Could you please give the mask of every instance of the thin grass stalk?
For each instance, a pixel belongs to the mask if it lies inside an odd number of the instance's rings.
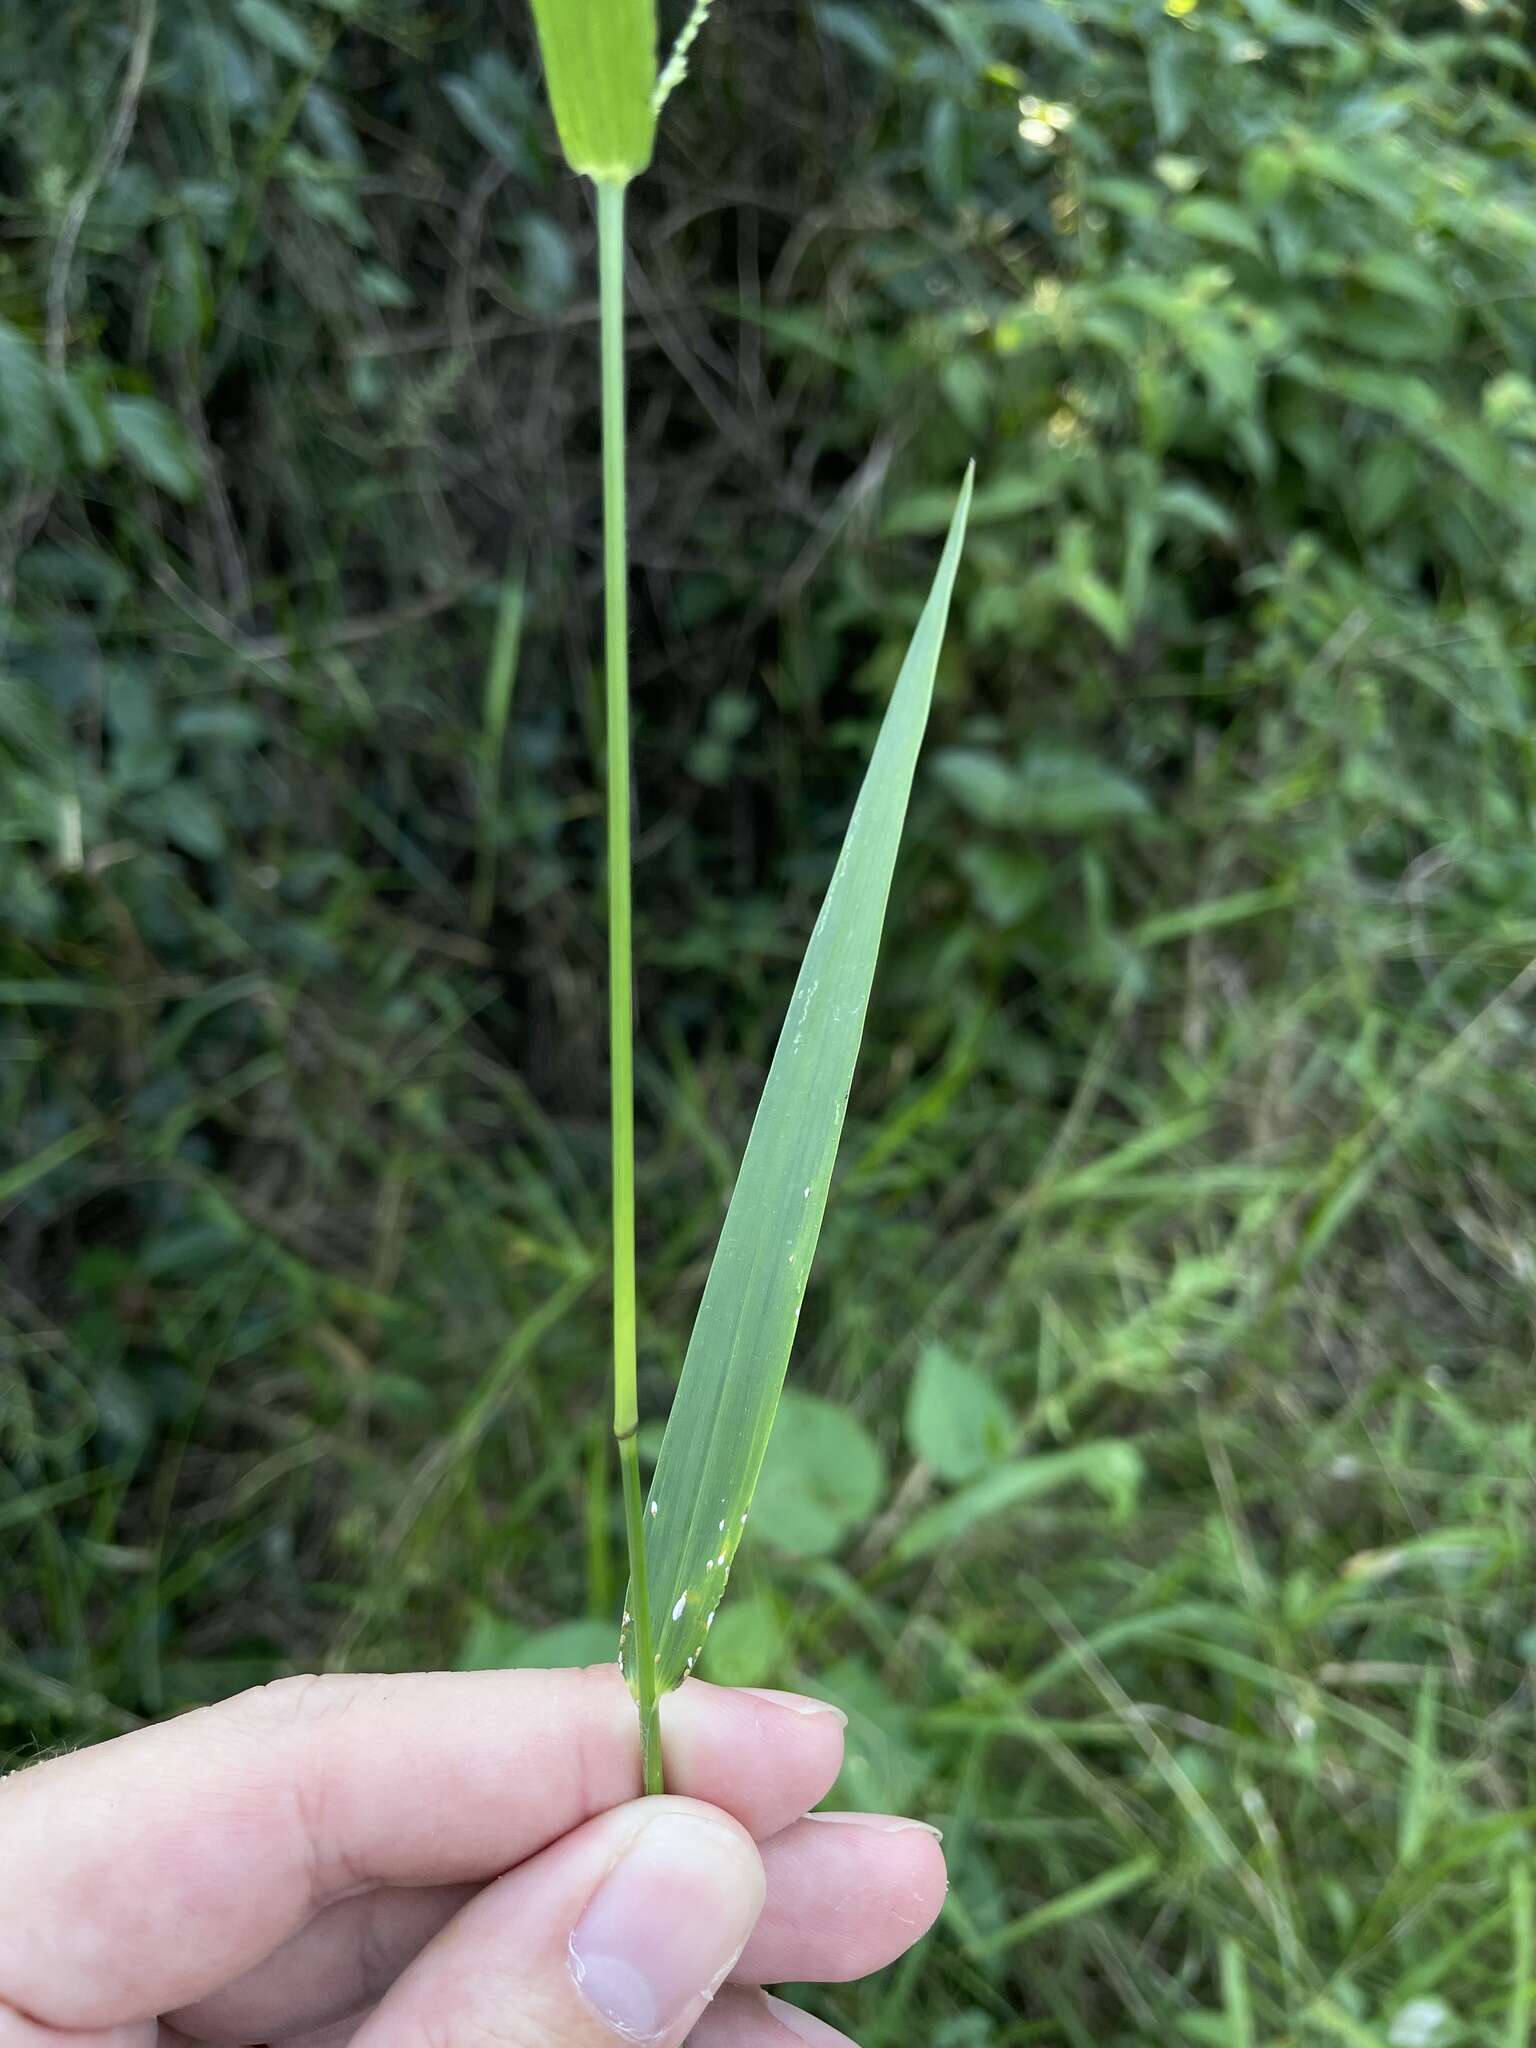
[[[627,526],[624,373],[624,184],[600,180],[596,185],[599,238],[606,660],[607,852],[609,920],[614,1422],[622,1473],[637,1694],[641,1727],[645,1791],[657,1794],[663,1787],[638,1444],[634,1158],[630,767],[628,677]]]
[[[494,909],[497,861],[498,796],[510,712],[517,672],[524,607],[524,586],[521,578],[509,574],[503,584],[485,679],[479,766],[479,799],[476,860],[471,903],[472,919],[477,931],[487,929]]]

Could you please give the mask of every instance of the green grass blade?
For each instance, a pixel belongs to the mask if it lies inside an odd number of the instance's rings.
[[[1145,1853],[1109,1869],[1068,1892],[1056,1896],[1032,1912],[973,1942],[969,1952],[974,1957],[993,1957],[1025,1942],[1038,1934],[1088,1914],[1100,1912],[1113,1901],[1148,1884],[1159,1872],[1162,1860],[1154,1853]]]
[[[1226,2048],[1253,2048],[1254,2032],[1246,1961],[1242,1944],[1231,1936],[1222,1938],[1220,1949],[1220,1978],[1227,2028]]]
[[[1435,1666],[1425,1668],[1416,1710],[1412,1757],[1399,1803],[1398,1826],[1398,1863],[1409,1864],[1421,1855],[1430,1836],[1437,1781],[1437,1735],[1440,1673]]]
[[[899,677],[793,994],[702,1299],[650,1493],[646,1535],[658,1692],[677,1686],[692,1665],[726,1584],[772,1428],[823,1214],[863,1027],[899,839],[928,711],[969,509],[973,478],[966,476],[941,562]],[[625,1638],[625,1671],[636,1684],[632,1640]]]
[[[1505,2034],[1506,2048],[1517,2048],[1531,2039],[1531,2021],[1536,1999],[1536,1899],[1533,1895],[1533,1879],[1529,1861],[1521,1861],[1510,1872],[1509,1907],[1513,1945],[1513,1965]]]

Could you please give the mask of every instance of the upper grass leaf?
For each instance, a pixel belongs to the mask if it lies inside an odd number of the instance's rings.
[[[647,1560],[658,1691],[674,1688],[693,1665],[725,1587],[767,1447],[820,1228],[862,1032],[899,839],[928,712],[970,505],[972,477],[967,473],[934,582],[898,678],[824,903],[812,934],[759,1106],[697,1317],[653,1480],[647,1514]],[[625,1633],[624,1664],[633,1681],[634,1641]]]
[[[563,150],[572,169],[597,181],[624,184],[643,171],[651,161],[656,123],[654,100],[658,85],[656,0],[531,0],[549,93]]]

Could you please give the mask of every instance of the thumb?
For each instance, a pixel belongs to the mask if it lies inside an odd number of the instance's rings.
[[[725,1813],[696,1801],[666,1797],[641,1800],[591,1820],[479,1893],[404,1973],[352,2041],[352,2048],[613,2048],[616,2041],[677,2048],[738,1958],[762,1910],[765,1886],[762,1862],[749,1835]]]

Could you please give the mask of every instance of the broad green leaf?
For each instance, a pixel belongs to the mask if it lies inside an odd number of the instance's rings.
[[[841,0],[827,0],[815,10],[816,25],[823,33],[835,38],[879,70],[892,72],[896,67],[895,55],[874,9],[841,3]]]
[[[987,1376],[958,1358],[947,1346],[932,1343],[924,1350],[911,1388],[906,1417],[907,1438],[915,1455],[923,1459],[944,1481],[959,1482],[971,1479],[1006,1455],[1014,1427],[1007,1405]]]
[[[1123,650],[1128,644],[1131,624],[1128,608],[1122,594],[1111,587],[1098,573],[1093,562],[1093,544],[1086,521],[1071,520],[1060,530],[1055,580],[1061,596],[1088,617],[1112,643]]]
[[[1021,829],[1065,833],[1089,831],[1150,815],[1152,806],[1139,785],[1094,758],[1065,747],[1042,746],[1032,750],[1023,763],[1018,778],[1018,804],[1013,822]]]
[[[989,921],[1003,929],[1017,923],[1038,906],[1050,892],[1051,874],[1047,863],[1033,855],[1016,849],[979,844],[962,846],[956,857],[957,866],[970,883],[975,904]]]
[[[118,444],[130,463],[148,480],[184,502],[196,496],[200,484],[199,457],[194,444],[173,413],[155,399],[138,396],[118,396],[108,400],[109,419]]]
[[[981,749],[953,748],[942,751],[934,763],[934,773],[949,795],[978,823],[1002,829],[1067,833],[1084,832],[1149,815],[1152,806],[1138,785],[1088,754],[1047,742],[1032,749],[1018,768]]]
[[[858,1419],[834,1402],[793,1391],[785,1394],[757,1487],[757,1505],[763,1538],[791,1556],[810,1557],[830,1554],[876,1509],[884,1488],[884,1461],[875,1443]]]
[[[769,1593],[758,1593],[724,1611],[709,1634],[704,1671],[713,1683],[736,1686],[768,1684],[781,1664],[787,1640],[786,1622],[778,1601]]]
[[[980,824],[1005,828],[1013,823],[1017,813],[1018,779],[1013,769],[995,755],[981,749],[956,747],[942,750],[934,761],[932,773],[951,797]]]
[[[302,69],[316,68],[320,62],[319,53],[304,27],[288,11],[273,0],[236,0],[234,11],[236,18],[251,36],[279,57]]]
[[[1261,214],[1286,196],[1295,177],[1295,158],[1289,150],[1270,142],[1262,142],[1252,148],[1243,161],[1239,175],[1242,194],[1249,207]]]
[[[0,318],[0,469],[46,470],[55,456],[56,440],[43,361],[31,341],[16,328]]]
[[[1495,430],[1510,436],[1529,440],[1536,439],[1536,387],[1520,372],[1507,371],[1494,378],[1483,388],[1481,400],[1482,415],[1486,423]]]
[[[72,772],[68,757],[68,727],[57,703],[41,685],[0,668],[0,739],[34,765],[66,773]]]
[[[613,1653],[611,1624],[587,1617],[532,1631],[477,1607],[460,1647],[454,1668],[466,1671],[512,1668],[551,1669],[607,1662]]]
[[[1384,531],[1400,513],[1417,486],[1424,480],[1424,464],[1415,445],[1394,437],[1382,436],[1369,443],[1353,478],[1357,517],[1362,532],[1371,537]]]
[[[1166,521],[1176,521],[1189,526],[1199,533],[1233,544],[1237,537],[1236,528],[1227,507],[1198,487],[1187,483],[1172,483],[1159,488],[1156,494],[1157,509]]]
[[[894,1697],[877,1672],[859,1659],[849,1657],[817,1672],[817,1696],[837,1706],[848,1716],[843,1767],[831,1797],[836,1808],[878,1812],[907,1811],[931,1770],[930,1760],[918,1742],[912,1710]]]
[[[658,86],[655,0],[531,0],[551,103],[565,156],[574,171],[604,182],[625,183],[647,167],[652,155],[656,122],[654,99]]]
[[[1496,506],[1502,507],[1511,501],[1511,471],[1508,451],[1501,439],[1475,420],[1459,420],[1445,424],[1434,443],[1438,453],[1489,499]]]
[[[94,470],[104,467],[112,457],[115,448],[107,407],[106,396],[96,377],[73,375],[67,371],[54,382],[53,391],[74,444],[74,453],[85,468]]]
[[[106,679],[105,702],[106,721],[112,742],[109,760],[109,784],[114,793],[130,796],[161,790],[174,774],[178,751],[165,725],[152,679],[141,666],[124,662],[109,669]]]
[[[184,777],[169,784],[146,797],[137,808],[137,817],[162,831],[167,840],[195,858],[207,861],[217,860],[226,850],[227,836],[224,816],[200,784]]]
[[[1170,153],[1161,153],[1153,158],[1152,167],[1155,174],[1171,192],[1186,193],[1192,190],[1204,174],[1205,167],[1199,158]]]
[[[206,254],[195,218],[188,212],[179,214],[162,224],[158,238],[161,274],[152,309],[153,336],[157,349],[176,351],[192,346],[204,332],[211,310],[211,292]]]
[[[967,473],[934,583],[896,685],[789,1007],[709,1275],[651,1487],[647,1518],[648,1576],[658,1691],[682,1682],[723,1594],[765,1455],[823,1216],[867,1007],[899,839],[931,698],[971,497],[972,475]],[[625,1636],[626,1668],[633,1682],[633,1640]]]
[[[366,156],[351,120],[341,100],[317,84],[312,86],[305,98],[302,110],[303,123],[320,151],[329,161],[345,171],[360,174],[366,170]]]
[[[495,51],[479,54],[467,75],[450,75],[442,80],[442,89],[458,117],[487,151],[516,174],[526,175],[534,160],[526,138],[536,106],[529,87],[503,54]]]
[[[1170,148],[1180,141],[1188,128],[1197,103],[1193,65],[1186,35],[1176,32],[1159,35],[1150,45],[1147,52],[1149,94],[1159,143]]]
[[[1183,232],[1202,240],[1239,249],[1256,257],[1262,257],[1264,253],[1262,238],[1252,223],[1240,208],[1224,200],[1207,196],[1196,196],[1183,200],[1171,210],[1172,223]]]
[[[259,745],[272,736],[267,722],[260,714],[244,704],[225,702],[211,702],[192,705],[179,712],[172,722],[176,737],[185,741],[221,743],[243,749]]]

